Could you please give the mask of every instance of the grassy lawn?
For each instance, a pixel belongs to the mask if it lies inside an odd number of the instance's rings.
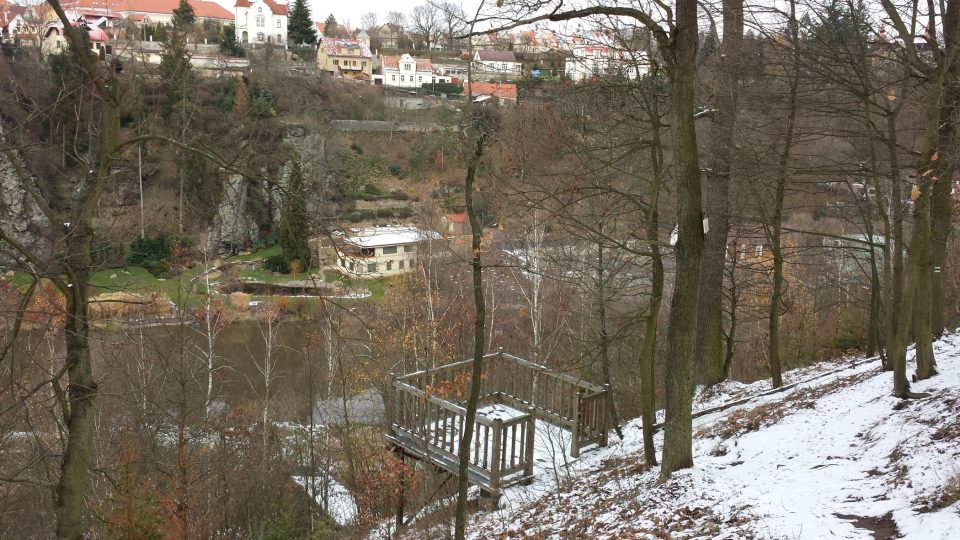
[[[274,246],[263,250],[243,255],[237,255],[226,259],[226,262],[242,262],[259,260],[263,260],[272,256],[281,254],[282,250],[280,246]]]
[[[96,273],[91,277],[90,284],[94,289],[90,292],[94,295],[115,292],[126,292],[138,294],[162,293],[179,305],[193,305],[201,300],[200,293],[190,293],[191,284],[190,279],[202,271],[202,267],[195,268],[176,277],[167,279],[157,278],[141,267],[130,266],[125,269],[120,268],[103,270]]]
[[[90,282],[92,295],[120,292],[139,294],[162,293],[179,305],[189,307],[197,305],[202,302],[203,282],[197,283],[196,291],[191,292],[192,285],[191,280],[203,272],[203,265],[198,265],[174,278],[157,278],[141,267],[133,266],[101,270],[92,275]],[[279,275],[258,267],[237,269],[236,276],[243,278],[249,278],[269,283],[277,283],[295,280],[309,279],[309,273]],[[386,278],[376,279],[348,279],[341,280],[341,285],[346,288],[356,287],[370,290],[373,301],[382,299],[390,285],[390,280]],[[259,252],[228,258],[226,262],[245,262],[261,260],[281,252],[277,246]],[[18,288],[23,291],[33,279],[28,273],[18,272],[4,278]],[[330,269],[323,272],[325,280],[331,284],[340,281],[340,274]]]

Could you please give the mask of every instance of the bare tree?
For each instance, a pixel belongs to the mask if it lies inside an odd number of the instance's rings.
[[[395,31],[402,31],[405,27],[407,23],[406,16],[401,12],[396,10],[392,10],[387,13],[386,19],[386,23],[392,26]]]
[[[439,6],[442,25],[443,37],[446,41],[448,49],[453,49],[458,41],[457,36],[463,34],[466,28],[466,15],[461,4],[453,2],[444,2]]]
[[[376,28],[378,25],[378,17],[377,13],[373,12],[367,12],[361,16],[360,23],[361,28],[369,31],[370,30]]]
[[[443,27],[441,15],[441,11],[434,5],[430,3],[426,3],[414,7],[410,14],[409,20],[410,24],[409,32],[413,38],[422,42],[428,52],[436,42],[440,34]]]

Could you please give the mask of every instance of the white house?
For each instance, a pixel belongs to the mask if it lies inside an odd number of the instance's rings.
[[[566,58],[564,68],[566,77],[577,83],[599,77],[618,75],[634,80],[640,75],[647,71],[647,65],[642,55],[635,58],[631,57],[630,53],[619,48],[597,44],[579,44],[572,47],[570,55]]]
[[[426,83],[433,83],[450,82],[450,77],[434,73],[432,62],[429,58],[415,58],[408,54],[404,54],[400,56],[381,56],[382,73],[384,85],[405,88],[419,88]]]
[[[235,22],[238,41],[242,43],[271,43],[285,45],[287,41],[287,5],[278,3],[273,0],[237,0],[235,7]]]
[[[345,274],[362,277],[378,277],[396,275],[415,270],[421,245],[426,242],[442,240],[442,235],[434,231],[420,229],[416,227],[375,227],[356,230],[345,236],[336,244],[337,256],[336,266]]]
[[[62,23],[56,22],[48,25],[44,32],[41,44],[41,54],[46,57],[52,54],[59,54],[70,48],[69,43],[67,40]],[[98,54],[110,54],[112,51],[112,47],[109,43],[110,39],[107,33],[102,29],[98,27],[88,27],[81,23],[75,23],[72,25],[80,31],[87,31],[91,48],[91,52]]]
[[[495,74],[516,77],[520,76],[521,72],[521,65],[517,60],[512,51],[498,50],[477,50],[473,58],[475,72],[487,74]]]

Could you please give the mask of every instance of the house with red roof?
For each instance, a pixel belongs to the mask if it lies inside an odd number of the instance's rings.
[[[269,43],[287,45],[287,18],[288,12],[286,4],[281,4],[273,0],[236,0],[235,11],[235,21],[238,39],[242,43]]]
[[[16,37],[21,30],[27,26],[24,17],[27,11],[26,6],[20,6],[3,1],[0,1],[0,29],[3,39]]]
[[[416,58],[407,53],[400,56],[380,56],[383,80],[383,85],[404,88],[421,88],[424,83],[437,83],[450,82],[450,78],[434,72],[432,61],[428,58]]]
[[[45,30],[41,42],[41,54],[46,57],[52,54],[58,54],[69,49],[69,43],[66,37],[63,24],[58,22],[48,24]],[[73,26],[79,30],[87,32],[90,43],[91,51],[96,54],[106,54],[110,53],[110,38],[104,30],[95,26],[88,26],[83,23],[73,23]]]
[[[179,7],[179,0],[67,0],[63,6],[70,20],[82,20],[97,26],[112,26],[115,21],[128,19],[138,23],[160,23],[167,24],[172,21],[173,11]],[[212,1],[200,0],[188,0],[198,21],[214,21],[223,24],[233,23],[234,17],[231,12]]]

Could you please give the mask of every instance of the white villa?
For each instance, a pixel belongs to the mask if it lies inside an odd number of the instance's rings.
[[[420,244],[424,242],[443,239],[442,235],[434,231],[408,227],[373,227],[351,231],[336,245],[337,257],[336,265],[345,274],[363,277],[378,277],[396,275],[415,270]]]
[[[420,88],[425,83],[433,83],[450,82],[450,77],[434,73],[432,62],[429,58],[415,58],[408,54],[400,56],[381,56],[383,85],[404,88]]]
[[[287,5],[278,3],[273,0],[237,0],[235,7],[235,22],[238,41],[242,43],[271,43],[285,45],[287,41]]]

